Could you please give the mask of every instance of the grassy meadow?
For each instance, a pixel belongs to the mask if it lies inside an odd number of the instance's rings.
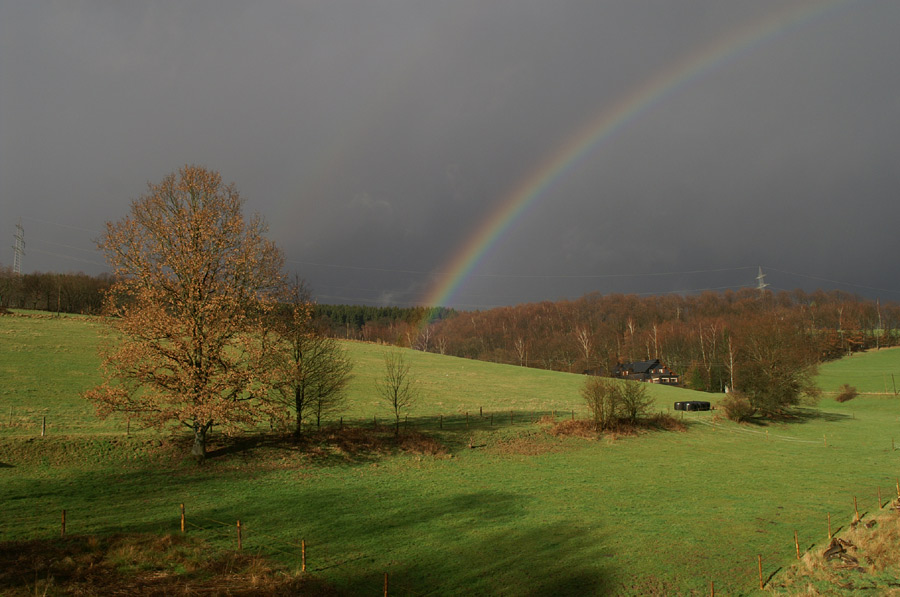
[[[422,399],[410,413],[408,428],[415,440],[404,451],[392,448],[389,429],[357,443],[342,441],[351,430],[296,445],[260,440],[218,443],[204,467],[184,460],[188,439],[135,428],[126,437],[124,419],[97,420],[78,393],[97,382],[99,323],[83,318],[0,317],[0,528],[2,541],[58,537],[61,511],[66,511],[68,534],[103,535],[128,532],[179,533],[179,504],[185,503],[187,531],[222,549],[235,548],[235,521],[241,519],[243,548],[268,555],[292,569],[301,567],[300,540],[306,540],[308,571],[342,593],[380,593],[387,571],[392,595],[451,594],[707,594],[712,580],[718,596],[758,593],[757,555],[762,554],[764,577],[772,577],[795,560],[794,531],[804,548],[826,543],[828,514],[834,530],[847,526],[854,516],[854,496],[863,517],[879,508],[878,489],[886,503],[900,474],[893,438],[900,442],[900,398],[882,394],[893,370],[900,376],[900,349],[861,354],[821,367],[820,385],[828,392],[847,382],[868,394],[841,405],[828,396],[792,421],[762,425],[736,425],[710,412],[682,414],[687,429],[596,439],[553,435],[550,421],[587,416],[579,393],[584,377],[407,351],[406,356],[421,385]],[[390,412],[379,403],[373,388],[382,371],[385,346],[347,343],[355,368],[344,423],[361,429],[388,422]],[[677,400],[722,398],[669,387],[650,387],[661,411]],[[40,437],[40,417],[47,417],[47,436]]]

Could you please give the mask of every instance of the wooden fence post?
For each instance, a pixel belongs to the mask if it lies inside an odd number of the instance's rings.
[[[858,509],[856,496],[854,496],[854,500],[855,520],[858,523],[860,519]]]
[[[185,531],[185,508],[184,503],[180,503],[180,524],[181,532],[184,533]]]
[[[799,545],[798,534],[797,530],[795,530],[794,533],[795,544],[796,554],[798,560],[801,558]]]
[[[384,574],[384,597],[388,597],[388,574],[386,571]]]
[[[306,544],[304,538],[301,542],[301,572],[306,572]]]
[[[45,436],[46,426],[46,416],[42,416],[41,437]]]
[[[831,540],[833,536],[832,534],[830,513],[828,513],[827,516],[828,532],[828,536],[829,540]]]
[[[879,511],[882,507],[882,498],[881,494],[880,485],[877,489],[878,505],[878,506]]]
[[[242,551],[242,542],[241,521],[237,519],[237,539],[238,551]]]
[[[64,509],[62,510],[61,523],[61,538],[65,538],[66,534],[66,510]]]

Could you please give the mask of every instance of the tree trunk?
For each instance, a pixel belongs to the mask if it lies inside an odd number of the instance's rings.
[[[299,438],[302,434],[302,421],[304,402],[304,396],[301,388],[297,387],[295,390],[295,399],[296,421],[296,427],[294,431],[294,436]]]
[[[212,421],[202,424],[198,421],[194,421],[192,428],[194,432],[194,442],[190,455],[200,463],[204,462],[206,458],[206,445],[208,433],[212,426]]]

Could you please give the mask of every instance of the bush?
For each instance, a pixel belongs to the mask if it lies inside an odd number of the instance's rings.
[[[719,405],[723,410],[726,417],[730,420],[737,422],[741,422],[749,420],[755,413],[756,409],[751,403],[748,397],[741,393],[735,391],[730,393],[721,401]]]
[[[633,425],[640,417],[646,416],[653,404],[652,398],[648,395],[646,386],[641,382],[632,381],[618,382],[607,378],[589,377],[582,390],[582,394],[590,410],[596,430],[607,430],[617,425],[621,420]]]
[[[616,423],[619,410],[619,395],[617,384],[611,379],[595,377],[588,377],[582,389],[582,394],[591,413],[594,425],[597,430],[609,429]]]
[[[654,402],[647,392],[647,386],[643,382],[633,381],[625,381],[624,384],[618,386],[619,394],[619,416],[632,424],[636,422],[639,417],[647,415]]]
[[[855,387],[845,383],[840,386],[838,395],[835,398],[836,402],[843,403],[851,400],[858,396],[858,392]]]

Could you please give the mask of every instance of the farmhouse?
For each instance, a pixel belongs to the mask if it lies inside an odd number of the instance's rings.
[[[614,377],[639,381],[669,385],[678,385],[680,382],[679,376],[660,363],[659,359],[624,363],[617,364],[613,373]]]

